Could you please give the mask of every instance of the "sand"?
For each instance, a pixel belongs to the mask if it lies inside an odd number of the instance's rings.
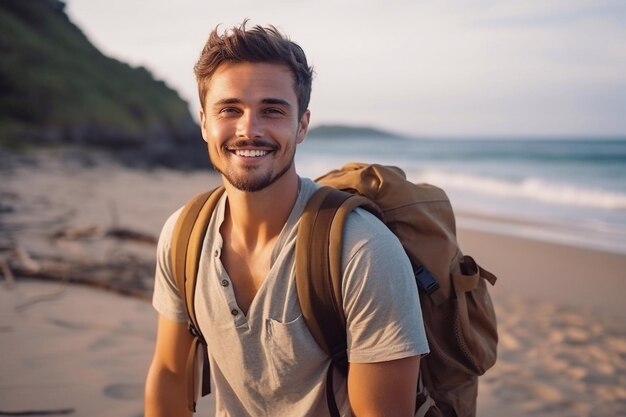
[[[83,416],[143,416],[143,376],[147,371],[155,334],[155,326],[152,310],[148,303],[110,293],[81,286],[27,281],[21,281],[12,289],[0,288],[0,348],[3,353],[0,364],[0,412],[45,410],[52,411],[73,410],[72,415]]]
[[[479,391],[479,416],[626,416],[626,308],[622,300],[626,293],[626,256],[567,246],[460,229],[459,238],[466,253],[473,255],[500,278],[490,291],[496,307],[500,339],[498,363],[481,379]]]
[[[152,352],[157,318],[144,296],[150,292],[154,244],[148,240],[117,238],[106,232],[114,228],[132,230],[144,236],[156,236],[164,219],[192,194],[215,183],[216,177],[206,173],[183,173],[165,170],[139,171],[108,164],[86,165],[60,155],[50,158],[39,158],[32,164],[16,163],[0,172],[0,257],[21,269],[13,285],[0,274],[0,413],[36,410],[83,416],[141,416],[143,383]],[[626,416],[626,309],[622,297],[626,296],[626,256],[568,246],[463,229],[458,232],[464,251],[500,277],[491,291],[497,311],[500,339],[498,363],[480,380],[479,416]],[[125,296],[80,285],[24,279],[28,272],[23,259],[30,260],[33,276],[52,270],[48,277],[67,281],[114,282],[116,286],[131,288],[145,299]],[[212,415],[211,398],[201,402],[199,415]]]

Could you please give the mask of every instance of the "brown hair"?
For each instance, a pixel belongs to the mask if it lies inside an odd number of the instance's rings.
[[[197,62],[194,67],[194,71],[198,86],[200,102],[204,110],[206,92],[210,79],[220,65],[225,62],[235,63],[240,62],[265,63],[283,64],[289,67],[294,77],[294,87],[298,101],[298,117],[301,117],[308,107],[311,92],[313,69],[308,66],[305,54],[301,47],[280,33],[274,26],[262,27],[257,25],[250,29],[246,28],[247,19],[238,27],[234,27],[220,35],[217,27],[211,32]]]

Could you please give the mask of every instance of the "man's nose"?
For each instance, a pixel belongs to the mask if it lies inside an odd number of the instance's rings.
[[[263,127],[262,120],[252,112],[245,112],[239,119],[237,125],[237,129],[236,133],[237,137],[244,138],[249,138],[249,139],[262,137],[263,131]]]

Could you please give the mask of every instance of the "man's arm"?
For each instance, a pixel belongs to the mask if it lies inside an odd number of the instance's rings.
[[[145,389],[145,417],[191,416],[193,414],[187,408],[186,375],[186,361],[193,338],[187,329],[186,323],[177,322],[166,318],[161,315],[159,317],[157,337],[155,352],[147,377]]]
[[[355,417],[382,417],[386,416],[401,417],[412,417],[415,412],[415,403],[420,360],[419,355],[406,358],[384,362],[372,363],[350,363],[347,384],[348,396],[351,408]]]

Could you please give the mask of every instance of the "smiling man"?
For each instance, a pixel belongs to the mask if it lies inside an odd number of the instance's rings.
[[[296,292],[294,275],[295,245],[298,222],[308,200],[318,187],[313,181],[298,176],[294,160],[297,147],[305,138],[310,120],[308,106],[313,75],[302,49],[271,27],[246,28],[245,23],[222,33],[213,30],[195,67],[201,105],[201,129],[213,165],[220,174],[226,190],[213,213],[204,239],[197,283],[195,310],[209,350],[217,416],[329,416],[326,394],[326,375],[331,360],[316,344],[303,319]],[[396,237],[374,216],[360,209],[350,214],[345,226],[343,256],[343,302],[347,330],[349,369],[346,377],[335,372],[334,395],[341,416],[413,416],[420,356],[428,351],[411,264]],[[188,416],[185,365],[192,338],[187,329],[187,315],[172,273],[170,258],[172,232],[181,209],[168,218],[159,241],[153,303],[159,314],[157,342],[146,385],[146,416]],[[391,275],[395,285],[388,285]]]

